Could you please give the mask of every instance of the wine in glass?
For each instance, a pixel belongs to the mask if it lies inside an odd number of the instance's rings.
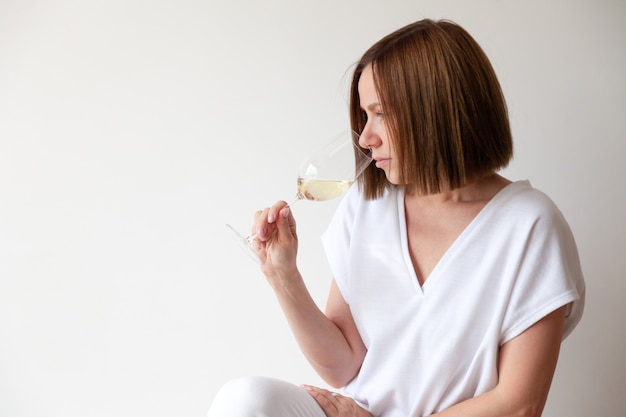
[[[358,145],[358,133],[348,130],[334,137],[328,144],[307,156],[301,163],[298,171],[297,182],[297,194],[289,206],[300,200],[323,201],[333,199],[342,195],[357,179],[372,161],[368,151]],[[237,242],[252,259],[260,264],[260,260],[253,248],[253,241],[257,235],[253,234],[244,237],[231,226],[226,225],[235,237]]]

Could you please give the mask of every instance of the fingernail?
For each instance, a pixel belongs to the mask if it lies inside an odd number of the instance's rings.
[[[275,215],[272,213],[271,212],[268,216],[268,223],[273,223],[275,219]]]
[[[288,208],[290,207],[285,207],[281,212],[284,218],[287,218],[289,214],[290,209]]]

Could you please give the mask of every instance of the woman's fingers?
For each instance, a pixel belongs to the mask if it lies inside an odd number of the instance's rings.
[[[306,389],[309,393],[318,403],[328,417],[341,417],[345,416],[364,417],[372,417],[372,415],[366,410],[360,407],[352,398],[344,396],[324,389],[306,385],[301,386]]]
[[[254,216],[254,220],[252,232],[256,234],[258,239],[262,241],[268,241],[273,235],[276,228],[276,224],[280,211],[288,205],[283,201],[278,201],[275,205],[256,212]]]
[[[260,260],[262,265],[267,264],[268,268],[264,271],[273,276],[275,267],[283,268],[288,267],[293,268],[297,251],[297,237],[295,229],[295,220],[291,214],[289,207],[285,201],[279,201],[272,206],[255,212],[252,232],[256,237],[251,243],[252,248],[256,253]]]
[[[302,385],[316,401],[324,411],[327,417],[339,417],[339,407],[337,395],[328,390],[307,385]]]

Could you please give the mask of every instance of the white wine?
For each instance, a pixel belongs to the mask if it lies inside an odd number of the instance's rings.
[[[341,195],[352,185],[352,181],[317,180],[306,180],[298,178],[297,183],[299,195],[309,200],[316,201],[321,201],[333,199]]]

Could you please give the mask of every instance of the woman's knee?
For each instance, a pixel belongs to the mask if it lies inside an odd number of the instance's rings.
[[[230,381],[221,388],[214,399],[207,417],[261,417],[294,416],[298,415],[307,416],[315,416],[320,409],[312,398],[300,387],[281,380],[264,377],[255,376],[238,378]]]
[[[211,406],[211,411],[217,407],[224,412],[227,410],[246,412],[246,416],[258,415],[256,414],[251,414],[251,410],[257,410],[265,408],[275,395],[274,381],[268,378],[263,377],[249,376],[231,380],[222,386],[218,392]],[[219,417],[226,416],[226,414],[220,414]],[[218,417],[216,413],[215,417]]]

